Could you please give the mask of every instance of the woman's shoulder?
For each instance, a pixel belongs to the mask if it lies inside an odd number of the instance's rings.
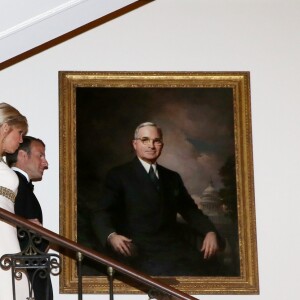
[[[16,193],[18,188],[19,182],[18,176],[15,173],[15,172],[8,167],[5,162],[1,161],[0,164],[0,186],[7,188]]]

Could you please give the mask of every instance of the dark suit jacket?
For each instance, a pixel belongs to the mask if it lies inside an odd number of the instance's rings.
[[[31,186],[28,182],[25,176],[17,171],[15,171],[19,179],[19,183],[18,192],[15,201],[15,214],[23,217],[27,219],[38,219],[43,224],[43,219],[42,210],[39,202],[35,195]],[[30,279],[33,283],[34,296],[36,300],[52,300],[53,298],[52,286],[50,276],[47,278],[40,278],[39,276],[35,276],[33,281],[32,279],[34,275],[34,269],[28,270],[28,274]],[[42,239],[41,243],[34,246],[42,252],[45,252],[49,244],[48,240]],[[22,238],[24,239],[19,239],[21,250],[24,250],[28,245],[28,238]]]
[[[160,190],[157,191],[139,160],[136,157],[133,161],[118,167],[112,169],[107,175],[105,183],[104,192],[99,202],[99,210],[96,212],[94,221],[95,233],[101,241],[102,245],[106,245],[108,235],[113,232],[120,234],[132,239],[138,250],[141,255],[154,258],[159,253],[169,253],[178,249],[181,253],[185,251],[182,247],[183,244],[178,244],[178,224],[176,219],[177,213],[180,213],[190,226],[197,231],[199,235],[205,236],[208,232],[212,231],[216,232],[216,228],[206,215],[203,214],[197,207],[185,187],[179,174],[157,164],[157,169],[159,174]]]
[[[25,176],[17,171],[15,172],[19,178],[19,183],[18,192],[15,201],[15,214],[23,217],[27,219],[38,219],[42,225],[43,223],[43,219],[42,210],[40,204],[33,191]],[[48,246],[49,243],[44,239],[41,244],[37,247],[39,250],[44,252]],[[24,239],[20,239],[20,244],[22,251],[27,246],[28,240]]]

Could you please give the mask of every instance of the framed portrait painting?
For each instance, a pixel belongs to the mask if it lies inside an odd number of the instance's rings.
[[[162,128],[164,148],[158,160],[159,164],[180,174],[186,188],[198,209],[208,216],[226,242],[225,248],[217,254],[223,272],[205,276],[159,276],[160,280],[190,294],[255,294],[259,292],[252,151],[250,91],[250,72],[89,72],[61,71],[59,75],[60,143],[60,234],[101,253],[106,251],[97,238],[97,230],[91,221],[93,214],[97,209],[106,176],[110,169],[133,159],[135,155],[132,144],[136,127],[143,122],[154,122]],[[105,266],[98,265],[86,258],[83,265],[83,293],[107,293],[108,285]],[[60,277],[60,289],[62,293],[75,293],[77,289],[76,261],[66,254],[63,258],[63,271]],[[137,285],[118,274],[113,285],[116,293],[142,293]],[[184,223],[182,216],[178,214],[178,222]],[[195,239],[196,245],[202,242]]]

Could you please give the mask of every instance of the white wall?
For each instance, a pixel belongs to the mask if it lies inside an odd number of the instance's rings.
[[[58,70],[137,71],[251,71],[252,117],[256,207],[260,286],[260,295],[242,296],[203,295],[200,299],[257,299],[266,300],[299,299],[300,293],[298,286],[300,277],[300,266],[298,258],[300,251],[300,220],[299,216],[300,202],[299,180],[300,176],[300,143],[299,139],[300,125],[299,115],[300,107],[299,91],[300,49],[300,2],[296,0],[162,0],[154,2],[29,59],[0,72],[0,99],[14,105],[27,116],[30,122],[30,134],[44,138],[47,145],[47,156],[51,168],[46,172],[42,183],[37,184],[36,191],[45,212],[45,226],[58,233],[59,227],[59,176],[58,79]],[[55,300],[76,299],[74,295],[58,295],[58,279],[54,278]],[[114,299],[146,299],[146,295],[116,295]],[[84,299],[107,299],[107,295],[86,295]]]

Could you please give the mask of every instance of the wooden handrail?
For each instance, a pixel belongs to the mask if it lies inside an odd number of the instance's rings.
[[[115,270],[132,278],[147,285],[164,292],[168,294],[176,297],[180,299],[189,300],[194,300],[198,299],[170,286],[166,285],[151,277],[135,270],[105,255],[86,247],[79,244],[73,241],[51,231],[45,228],[30,222],[26,219],[9,212],[1,208],[0,209],[0,218],[16,225],[22,227],[29,229],[37,233],[51,242],[55,244],[82,254],[87,257],[103,264],[111,267]]]

